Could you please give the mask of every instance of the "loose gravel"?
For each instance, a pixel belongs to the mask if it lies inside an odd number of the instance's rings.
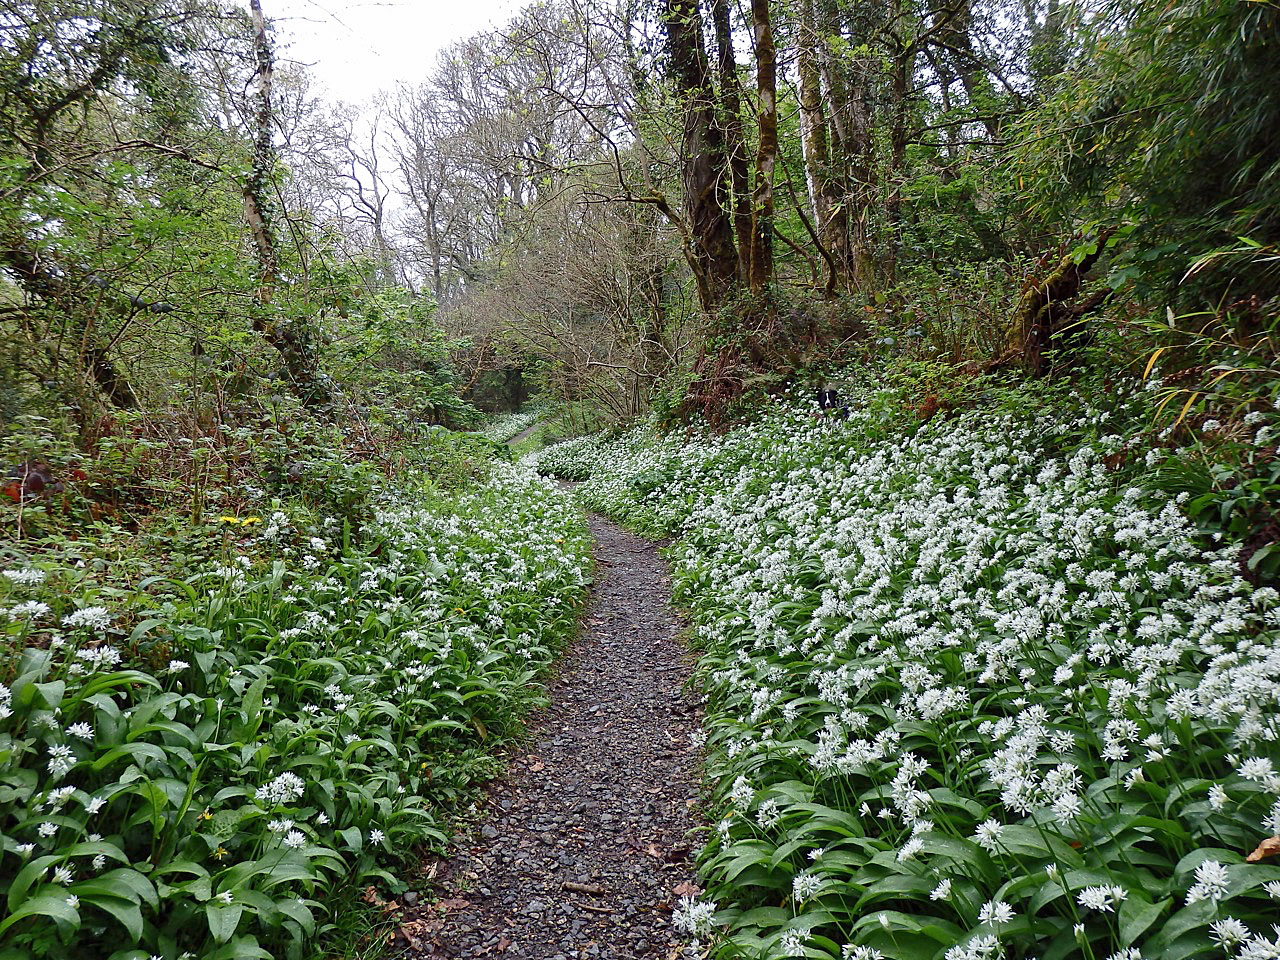
[[[529,747],[512,758],[504,778],[491,785],[483,804],[488,816],[452,861],[434,865],[435,887],[406,912],[398,937],[404,956],[422,958],[506,957],[533,960],[671,958],[693,956],[671,926],[671,909],[681,895],[695,892],[691,853],[698,755],[690,736],[700,727],[696,704],[682,689],[691,668],[690,656],[677,639],[678,620],[670,606],[669,578],[656,546],[598,517],[590,523],[596,542],[596,578],[581,638],[565,658],[562,673],[550,688],[551,706],[540,716]]]

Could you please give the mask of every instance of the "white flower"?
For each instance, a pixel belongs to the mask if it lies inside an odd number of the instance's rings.
[[[717,908],[714,902],[699,903],[693,896],[683,896],[672,914],[672,924],[679,931],[694,939],[704,939],[710,937],[715,930],[714,917]]]
[[[67,728],[67,733],[80,739],[87,741],[92,741],[94,737],[94,729],[92,725],[86,722],[78,722],[71,725]]]
[[[811,874],[806,871],[797,874],[793,879],[793,897],[798,904],[812,898],[818,894],[825,884],[824,878]]]
[[[1225,949],[1229,949],[1250,937],[1250,930],[1239,920],[1233,917],[1226,917],[1210,924],[1211,937]]]
[[[784,933],[779,940],[778,946],[782,956],[787,957],[804,957],[804,946],[810,936],[810,931],[807,927],[799,929],[791,930]]]
[[[930,897],[931,900],[945,900],[950,898],[952,882],[950,878],[943,878],[931,892]]]
[[[1187,892],[1186,903],[1190,904],[1204,900],[1219,900],[1226,894],[1228,879],[1226,868],[1219,862],[1214,860],[1204,860],[1195,869],[1195,882]]]
[[[373,829],[370,832],[369,837],[370,843],[379,844],[385,840],[385,836],[382,830],[378,829]]]
[[[58,828],[54,823],[46,821],[41,823],[37,829],[38,835],[45,838],[53,836],[57,832]]]
[[[1002,901],[989,901],[983,905],[979,912],[979,921],[987,923],[1005,923],[1013,919],[1015,913],[1010,905]]]
[[[306,838],[300,831],[292,830],[284,837],[283,844],[290,849],[300,849],[306,845]]]
[[[305,785],[299,777],[287,771],[266,784],[258,788],[255,794],[257,801],[266,806],[279,806],[295,802],[301,798],[305,789]]]
[[[46,572],[33,568],[22,568],[20,569],[10,569],[3,571],[3,576],[10,580],[14,585],[32,586],[42,584],[46,578]]]
[[[897,861],[904,862],[913,859],[916,855],[924,847],[924,839],[919,836],[913,836],[904,843],[897,853]]]
[[[99,606],[91,606],[76,610],[65,616],[62,621],[63,625],[69,628],[84,627],[92,631],[100,633],[108,628],[111,622],[111,616],[105,607]]]
[[[763,828],[769,828],[775,825],[781,819],[781,814],[778,803],[771,798],[765,800],[761,803],[757,812],[757,822]]]
[[[47,765],[48,772],[55,780],[61,778],[75,766],[76,761],[72,749],[64,745],[54,745],[49,747],[50,758]]]
[[[1100,885],[1087,887],[1078,894],[1077,901],[1081,906],[1103,912],[1113,912],[1115,907],[1125,900],[1128,892],[1119,886]]]
[[[56,868],[52,877],[52,882],[67,885],[73,881],[74,875],[73,870],[69,867],[64,865]]]
[[[66,904],[73,909],[77,909],[79,905],[79,898],[75,895],[70,895],[65,900]]]
[[[998,845],[999,838],[1003,829],[1003,825],[993,819],[988,819],[977,826],[973,839],[988,852],[994,852]]]
[[[1209,794],[1209,802],[1212,809],[1216,811],[1221,811],[1225,806],[1229,799],[1228,795],[1223,787],[1219,784],[1214,784],[1210,787]]]
[[[31,600],[16,604],[11,611],[14,618],[30,620],[40,618],[50,613],[51,609],[48,604],[40,601]]]

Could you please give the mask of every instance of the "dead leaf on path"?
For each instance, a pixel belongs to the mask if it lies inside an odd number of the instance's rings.
[[[531,758],[531,761],[528,765],[528,769],[532,772],[539,772],[545,768],[545,764],[540,760],[536,758]]]
[[[371,884],[363,891],[361,899],[367,904],[375,906],[383,906],[385,902],[376,889]]]
[[[402,923],[398,929],[399,934],[405,939],[411,949],[418,951],[422,950],[426,939],[440,929],[442,925],[439,920],[431,921],[420,918],[416,918]]]
[[[1246,857],[1246,861],[1251,863],[1258,862],[1264,858],[1280,854],[1280,836],[1274,836],[1264,840]]]
[[[696,897],[702,893],[701,888],[689,881],[684,881],[676,886],[672,892],[677,896],[685,896]]]
[[[501,953],[506,951],[510,946],[512,941],[503,935],[496,944],[495,951]]]
[[[470,902],[464,899],[458,898],[452,898],[440,901],[436,904],[436,908],[442,913],[463,910],[470,906]]]
[[[664,858],[661,852],[654,843],[650,843],[646,846],[645,851],[648,855],[658,859]]]

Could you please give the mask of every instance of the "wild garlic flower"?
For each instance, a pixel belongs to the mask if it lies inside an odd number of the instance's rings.
[[[1206,860],[1198,864],[1194,872],[1195,881],[1186,894],[1186,901],[1188,905],[1204,900],[1218,901],[1227,893],[1229,876],[1226,869],[1220,862],[1213,860]]]
[[[62,624],[69,628],[84,628],[96,633],[100,633],[106,630],[111,624],[111,617],[107,609],[101,606],[89,606],[75,611],[63,617]]]

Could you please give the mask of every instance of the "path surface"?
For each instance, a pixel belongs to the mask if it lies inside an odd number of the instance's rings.
[[[540,418],[528,427],[506,441],[508,446],[514,447],[523,441],[533,433],[536,429],[542,425],[542,421]]]
[[[564,659],[562,675],[550,688],[552,706],[538,717],[528,750],[513,757],[505,778],[492,785],[484,802],[489,815],[468,847],[437,874],[440,901],[418,907],[401,928],[408,956],[422,958],[502,957],[535,960],[578,960],[582,958],[668,960],[686,953],[670,924],[670,909],[694,881],[688,832],[694,825],[691,809],[697,793],[696,752],[689,737],[698,727],[697,705],[681,691],[689,669],[688,653],[676,640],[678,622],[669,605],[669,580],[656,546],[598,517],[590,525],[597,544],[596,580],[584,621],[583,636]]]

